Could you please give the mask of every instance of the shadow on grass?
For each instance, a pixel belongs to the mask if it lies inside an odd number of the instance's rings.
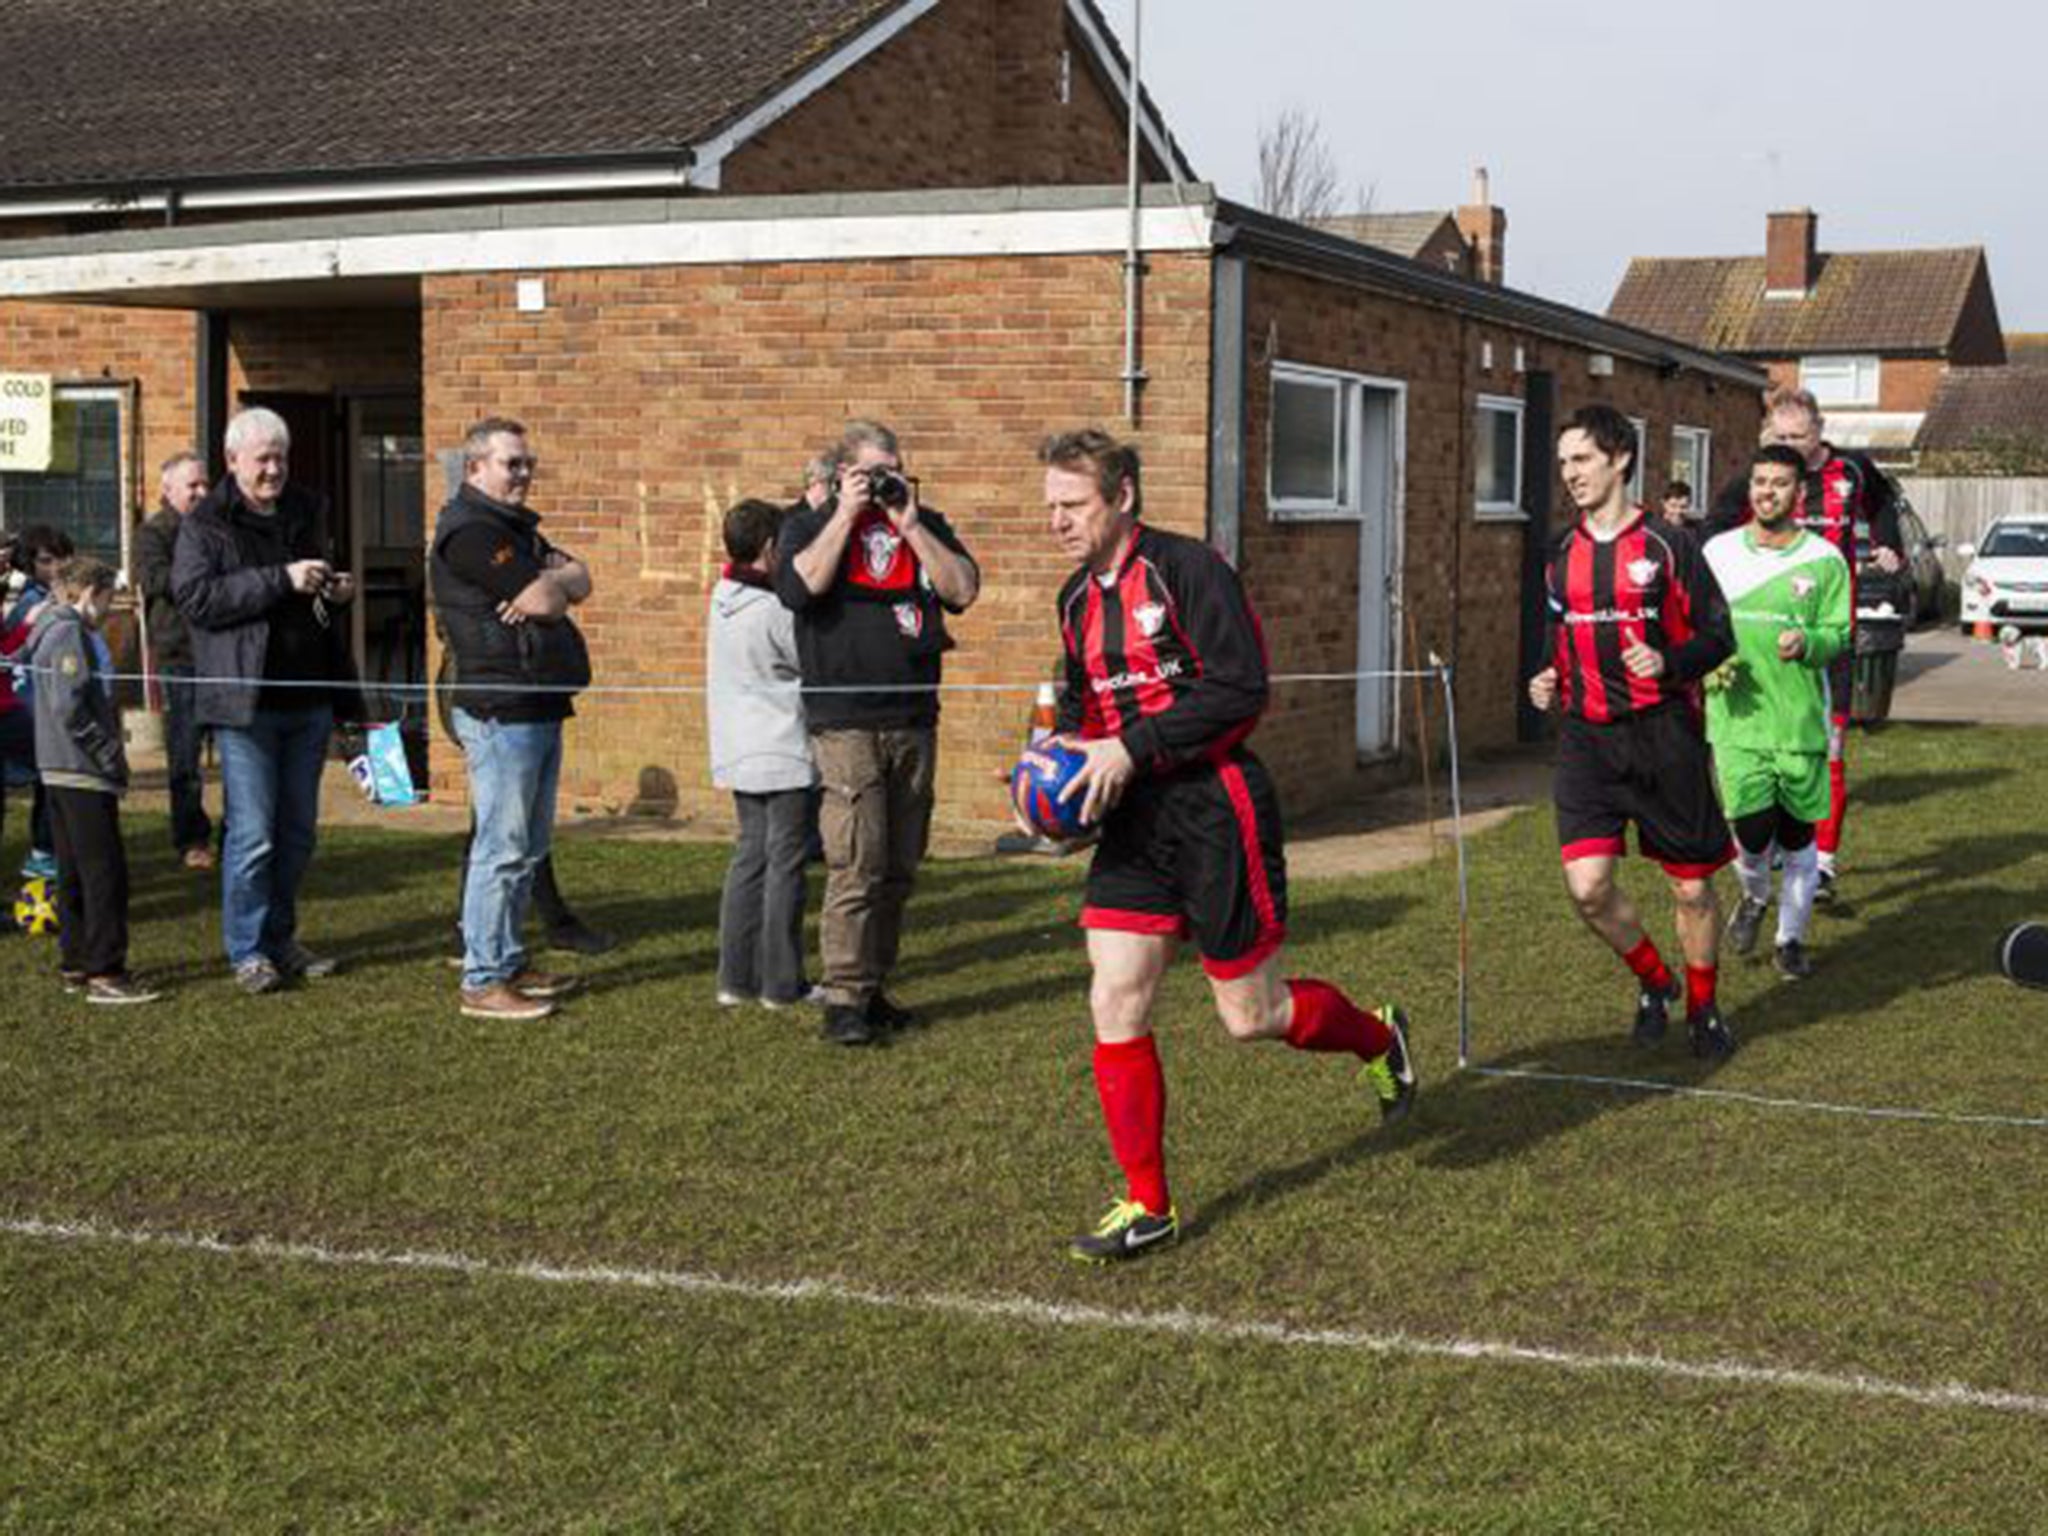
[[[1969,768],[1947,771],[1882,774],[1854,784],[1852,803],[1867,806],[1907,804],[1930,796],[1954,792],[1959,793],[1999,782],[2012,776],[2014,771],[2010,766]]]

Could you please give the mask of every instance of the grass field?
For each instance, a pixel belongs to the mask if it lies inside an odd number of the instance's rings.
[[[718,848],[581,840],[560,853],[565,886],[630,944],[589,968],[594,993],[544,1025],[464,1021],[440,955],[454,849],[403,832],[334,834],[316,862],[305,928],[347,972],[279,999],[236,995],[217,957],[212,889],[170,868],[159,823],[136,819],[138,966],[178,989],[157,1009],[92,1010],[58,995],[46,941],[0,939],[0,1526],[10,1530],[2039,1530],[2048,1506],[2048,1128],[1951,1119],[1902,1121],[1455,1071],[1455,912],[1449,864],[1294,891],[1297,967],[1409,1005],[1426,1088],[1413,1124],[1390,1136],[1339,1064],[1226,1041],[1191,962],[1176,969],[1162,1011],[1174,1176],[1190,1229],[1179,1248],[1111,1272],[1074,1267],[1060,1247],[1116,1187],[1092,1098],[1072,866],[970,860],[928,867],[899,991],[931,1024],[884,1053],[827,1049],[811,1017],[711,1005]],[[1815,979],[1795,987],[1735,964],[1723,987],[1745,1049],[1717,1072],[1627,1046],[1632,987],[1565,911],[1547,813],[1530,813],[1472,844],[1475,1060],[1514,1068],[1642,1076],[1763,1097],[2019,1118],[2048,1116],[2048,1002],[1989,975],[1996,929],[2048,911],[2048,731],[1898,728],[1859,741],[1846,913],[1818,918]],[[1949,1384],[2006,1399],[1940,1400]]]

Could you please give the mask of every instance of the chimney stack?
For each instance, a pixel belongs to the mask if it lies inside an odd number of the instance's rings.
[[[1765,288],[1767,294],[1804,297],[1812,292],[1818,273],[1817,246],[1817,217],[1810,208],[1769,213],[1767,223]]]
[[[1491,203],[1489,178],[1485,167],[1477,167],[1474,173],[1471,203],[1456,210],[1455,222],[1467,245],[1470,256],[1470,276],[1498,287],[1504,282],[1506,213]]]

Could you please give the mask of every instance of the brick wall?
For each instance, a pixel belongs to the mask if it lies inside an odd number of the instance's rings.
[[[960,646],[947,662],[948,683],[1031,683],[1047,676],[1059,652],[1051,601],[1066,570],[1045,535],[1036,442],[1050,430],[1089,421],[1116,427],[1121,406],[1121,270],[1116,256],[779,264],[548,274],[545,312],[515,311],[512,274],[428,278],[422,286],[426,432],[429,450],[454,444],[473,419],[505,412],[527,423],[543,465],[534,500],[553,538],[590,560],[597,592],[581,614],[600,683],[701,685],[704,606],[722,556],[718,531],[724,508],[744,496],[795,497],[802,464],[853,415],[873,415],[895,425],[927,498],[951,519],[985,569],[981,601],[952,627]],[[1155,523],[1199,534],[1205,526],[1210,267],[1206,257],[1155,257],[1147,289],[1146,361],[1155,378],[1146,402],[1147,500]],[[708,785],[701,698],[592,696],[571,726],[564,787],[567,804],[621,810],[639,798],[722,819],[728,809]],[[939,789],[942,823],[1007,824],[996,773],[1014,758],[1030,708],[1029,694],[953,694],[945,704]],[[445,756],[434,765],[437,793],[460,794]]]
[[[1711,473],[1719,482],[1755,441],[1760,403],[1754,393],[1686,373],[1667,380],[1654,368],[1617,358],[1613,378],[1592,378],[1586,349],[1325,279],[1255,267],[1248,295],[1248,488],[1241,567],[1265,625],[1276,672],[1349,671],[1357,666],[1359,528],[1351,523],[1275,523],[1265,509],[1272,361],[1292,362],[1397,380],[1407,385],[1405,508],[1400,547],[1402,611],[1396,647],[1408,666],[1435,652],[1456,664],[1462,745],[1480,753],[1513,742],[1520,682],[1521,562],[1525,523],[1480,521],[1473,513],[1475,395],[1522,396],[1525,377],[1514,366],[1518,347],[1524,369],[1556,375],[1560,421],[1583,404],[1604,400],[1647,422],[1646,491],[1653,497],[1669,474],[1672,426],[1704,427],[1712,432]],[[1306,808],[1344,791],[1347,776],[1331,771],[1355,756],[1353,689],[1349,682],[1289,684],[1256,740],[1293,804]],[[1416,752],[1413,684],[1399,684],[1404,756]],[[1434,751],[1444,739],[1441,713],[1431,702],[1428,723]],[[1570,514],[1561,486],[1555,489],[1553,525],[1561,528]]]
[[[0,369],[53,373],[63,382],[132,381],[135,387],[137,450],[126,497],[132,509],[145,516],[156,502],[156,467],[171,454],[190,446],[195,414],[194,325],[190,312],[0,301]]]
[[[285,309],[235,312],[229,323],[229,386],[231,399],[247,391],[299,392],[321,394],[340,392],[412,392],[420,388],[420,315],[412,308],[352,308],[348,309]]]
[[[949,0],[733,154],[724,167],[721,190],[730,194],[1122,182],[1125,176],[1126,133],[1122,108],[1084,63],[1059,0]]]

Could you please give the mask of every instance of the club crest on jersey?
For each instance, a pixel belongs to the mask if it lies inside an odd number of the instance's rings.
[[[1855,482],[1851,479],[1845,476],[1835,480],[1832,488],[1838,497],[1845,500],[1852,496],[1856,489]]]
[[[921,636],[924,625],[923,609],[918,604],[907,602],[893,604],[893,612],[900,631],[906,638],[915,639]]]
[[[1659,563],[1650,557],[1630,561],[1626,568],[1627,577],[1636,587],[1647,587],[1654,580],[1660,569]]]
[[[1148,602],[1137,607],[1134,611],[1133,616],[1142,634],[1148,639],[1156,636],[1163,626],[1166,618],[1166,610],[1163,604],[1156,602]]]
[[[900,536],[884,525],[876,524],[863,531],[861,536],[864,559],[869,575],[877,580],[885,579],[892,572],[901,541]]]
[[[1791,579],[1790,586],[1795,597],[1803,598],[1810,595],[1815,589],[1816,583],[1811,577],[1796,576]]]

